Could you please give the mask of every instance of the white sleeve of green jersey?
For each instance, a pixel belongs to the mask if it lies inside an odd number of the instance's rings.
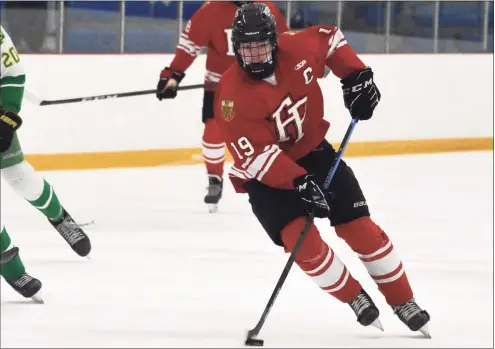
[[[1,60],[0,79],[0,104],[3,109],[10,110],[18,113],[21,109],[25,80],[25,73],[23,65],[14,45],[10,37],[1,25],[0,27]]]

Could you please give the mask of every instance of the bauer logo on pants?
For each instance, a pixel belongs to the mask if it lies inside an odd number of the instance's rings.
[[[234,102],[229,100],[222,100],[221,105],[222,110],[224,118],[227,121],[231,121],[234,117]]]
[[[367,206],[367,202],[365,201],[358,201],[360,202],[355,202],[353,206],[355,208],[361,207],[363,206]]]

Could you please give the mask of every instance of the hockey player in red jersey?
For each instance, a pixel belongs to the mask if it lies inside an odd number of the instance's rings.
[[[208,47],[207,55],[205,80],[206,84],[217,84],[228,66],[235,62],[235,57],[231,39],[232,28],[232,21],[239,6],[253,1],[211,1],[205,3],[191,18],[180,37],[174,58],[170,65],[161,71],[160,78],[157,88],[157,96],[159,100],[166,98],[175,98],[177,94],[177,88],[184,76],[186,71],[200,53],[203,47]],[[215,87],[205,89],[203,100],[202,119],[204,126],[202,141],[203,157],[207,172],[209,184],[207,193],[204,200],[209,207],[210,212],[215,212],[222,195],[225,151],[225,145],[214,119],[213,104]],[[285,20],[275,5],[271,2],[263,2],[268,6],[274,15],[277,23],[278,32],[284,32],[288,30]]]
[[[232,65],[222,77],[215,96],[215,112],[220,130],[235,161],[229,174],[236,192],[248,193],[253,212],[274,243],[285,248],[286,253],[292,251],[310,212],[314,210],[316,217],[329,219],[337,234],[356,252],[394,312],[413,331],[420,331],[429,337],[427,324],[431,316],[416,303],[403,265],[389,237],[371,218],[365,197],[352,170],[344,161],[340,162],[328,191],[322,189],[324,180],[336,155],[335,149],[324,139],[330,124],[323,119],[323,95],[317,80],[331,72],[341,79],[345,106],[353,118],[370,119],[381,97],[373,78],[373,71],[364,64],[351,48],[338,28],[330,26],[314,26],[298,32],[288,32],[278,35],[270,10],[262,4],[248,4],[240,8],[234,20],[232,35],[234,50],[239,64]],[[371,324],[380,328],[379,311],[373,301],[335,253],[320,236],[318,229],[313,224],[296,257],[296,264],[326,292],[350,306],[355,313],[360,324],[367,326]]]

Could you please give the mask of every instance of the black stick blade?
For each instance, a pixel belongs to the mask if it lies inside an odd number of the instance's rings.
[[[245,341],[245,345],[248,346],[262,346],[264,345],[264,341],[261,339],[256,338],[257,334],[258,333],[254,333],[254,329],[248,331],[247,337]]]

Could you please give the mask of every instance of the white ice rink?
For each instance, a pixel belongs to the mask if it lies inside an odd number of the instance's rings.
[[[28,272],[42,280],[45,305],[35,304],[20,297],[2,279],[1,300],[1,347],[242,347],[246,331],[256,324],[288,257],[269,240],[252,214],[245,195],[235,195],[229,183],[218,214],[209,214],[203,200],[206,183],[203,166],[188,166],[94,171],[44,172],[46,179],[54,185],[62,202],[77,221],[95,220],[95,224],[85,229],[93,241],[92,261],[78,257],[40,214],[2,183],[2,214],[14,243],[19,246]],[[374,219],[390,236],[405,265],[419,304],[431,313],[430,340],[409,331],[394,315],[359,261],[324,220],[317,223],[323,235],[369,292],[381,310],[385,332],[359,326],[351,309],[323,292],[296,267],[292,270],[261,333],[267,347],[493,347],[493,152],[346,159],[360,180]]]

